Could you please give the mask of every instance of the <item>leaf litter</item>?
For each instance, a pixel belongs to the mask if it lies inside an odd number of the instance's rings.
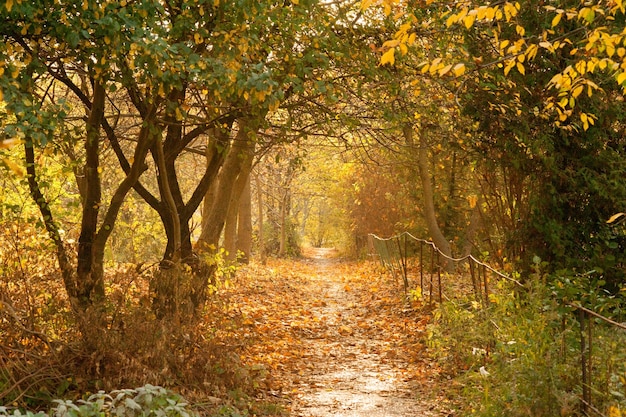
[[[382,273],[378,264],[371,262],[356,262],[333,258],[331,250],[309,250],[304,259],[292,260],[269,260],[267,266],[251,265],[243,268],[238,276],[237,291],[230,300],[238,309],[249,340],[242,352],[242,361],[259,372],[258,386],[260,399],[281,403],[286,414],[294,417],[367,416],[375,417],[438,416],[451,414],[447,399],[441,397],[440,371],[426,354],[425,329],[430,317],[417,302],[407,305],[401,285]]]

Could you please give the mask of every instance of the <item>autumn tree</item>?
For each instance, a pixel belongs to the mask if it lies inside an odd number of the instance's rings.
[[[567,266],[581,268],[585,263],[617,258],[607,248],[619,248],[621,244],[604,223],[617,208],[623,192],[612,178],[621,177],[621,143],[618,138],[623,127],[621,107],[626,71],[623,32],[624,7],[621,2],[552,5],[534,2],[504,2],[491,5],[463,1],[452,7],[442,2],[431,1],[420,5],[384,2],[388,15],[393,10],[398,21],[398,32],[382,44],[381,63],[388,65],[411,60],[427,52],[417,67],[419,74],[414,80],[428,78],[448,87],[465,114],[475,121],[473,147],[478,157],[479,179],[485,192],[481,205],[496,214],[509,257],[527,262],[535,253],[552,263],[553,267]],[[428,31],[438,33],[438,40],[421,36]],[[370,2],[362,2],[363,7],[373,7]],[[614,261],[608,261],[605,266],[615,265]]]

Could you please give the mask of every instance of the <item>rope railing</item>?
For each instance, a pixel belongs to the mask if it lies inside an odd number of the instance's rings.
[[[409,289],[409,275],[411,263],[417,266],[422,294],[424,294],[424,276],[429,274],[429,289],[430,303],[433,303],[434,283],[437,282],[439,303],[443,301],[443,293],[441,283],[442,264],[446,262],[452,262],[456,265],[466,262],[469,266],[469,274],[471,278],[473,293],[483,306],[488,306],[490,302],[489,291],[489,274],[507,281],[518,287],[525,287],[520,281],[494,268],[470,254],[459,258],[452,257],[444,253],[431,240],[419,239],[407,231],[391,237],[382,238],[373,234],[368,234],[372,255],[378,256],[382,266],[388,270],[396,280],[399,274],[403,280],[405,295]],[[580,399],[581,411],[583,415],[593,414],[602,417],[607,416],[594,405],[592,392],[594,392],[592,375],[597,371],[593,358],[594,352],[594,335],[592,331],[595,321],[609,325],[619,330],[626,330],[626,325],[615,321],[577,303],[566,302],[564,305],[574,309],[578,314],[576,318],[580,327],[580,355],[581,383],[582,391]],[[430,254],[430,258],[426,259],[425,252]]]
[[[489,305],[489,274],[508,281],[519,287],[523,287],[523,284],[514,278],[501,272],[470,254],[459,258],[452,257],[441,251],[432,241],[418,238],[407,231],[387,238],[382,238],[374,234],[369,234],[370,248],[379,259],[383,267],[391,273],[394,279],[402,278],[405,294],[409,289],[409,280],[410,264],[413,263],[418,269],[421,294],[428,292],[431,304],[437,294],[440,303],[444,297],[441,279],[442,272],[445,272],[444,263],[451,263],[455,265],[463,263],[469,264],[470,275],[474,294],[479,301],[485,305]],[[424,282],[426,277],[429,282]]]
[[[519,281],[495,269],[489,265],[481,261],[470,254],[460,258],[451,257],[442,252],[432,241],[418,238],[408,232],[404,232],[388,238],[381,238],[374,234],[369,234],[374,240],[383,241],[389,241],[396,240],[404,236],[410,237],[414,241],[429,245],[444,259],[456,263],[461,263],[466,261],[470,261],[487,269],[500,277],[516,284],[521,287],[523,286]]]

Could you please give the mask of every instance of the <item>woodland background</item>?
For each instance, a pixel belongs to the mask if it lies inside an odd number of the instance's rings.
[[[38,409],[54,398],[150,382],[192,390],[244,383],[238,366],[220,341],[220,293],[238,264],[274,256],[298,256],[301,245],[339,247],[345,254],[364,256],[369,232],[385,237],[403,231],[432,239],[444,254],[460,257],[471,253],[542,293],[529,301],[517,293],[519,305],[555,299],[578,302],[623,322],[625,235],[620,221],[626,196],[624,146],[624,89],[626,85],[626,33],[623,1],[531,1],[509,2],[370,1],[70,0],[6,0],[0,8],[0,234],[1,397],[5,403]],[[626,374],[609,373],[622,395]],[[607,410],[620,413],[618,394]],[[545,388],[549,404],[557,391]]]

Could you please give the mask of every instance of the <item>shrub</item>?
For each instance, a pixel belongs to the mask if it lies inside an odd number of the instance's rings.
[[[161,387],[147,384],[141,388],[117,390],[106,393],[102,391],[90,396],[85,400],[80,400],[76,402],[69,400],[54,400],[55,405],[48,413],[40,412],[36,413],[4,407],[0,407],[0,417],[129,417],[191,417],[197,415],[189,409],[189,405],[178,395]]]
[[[521,292],[505,282],[499,283],[497,292],[491,293],[489,306],[485,308],[472,300],[460,299],[444,302],[435,313],[428,333],[433,352],[444,352],[437,354],[446,371],[454,376],[463,404],[457,405],[463,409],[462,415],[490,416],[543,416],[566,415],[576,407],[577,358],[565,355],[563,349],[575,343],[573,322],[563,321],[557,303],[553,300],[545,286],[539,279],[533,278]]]

